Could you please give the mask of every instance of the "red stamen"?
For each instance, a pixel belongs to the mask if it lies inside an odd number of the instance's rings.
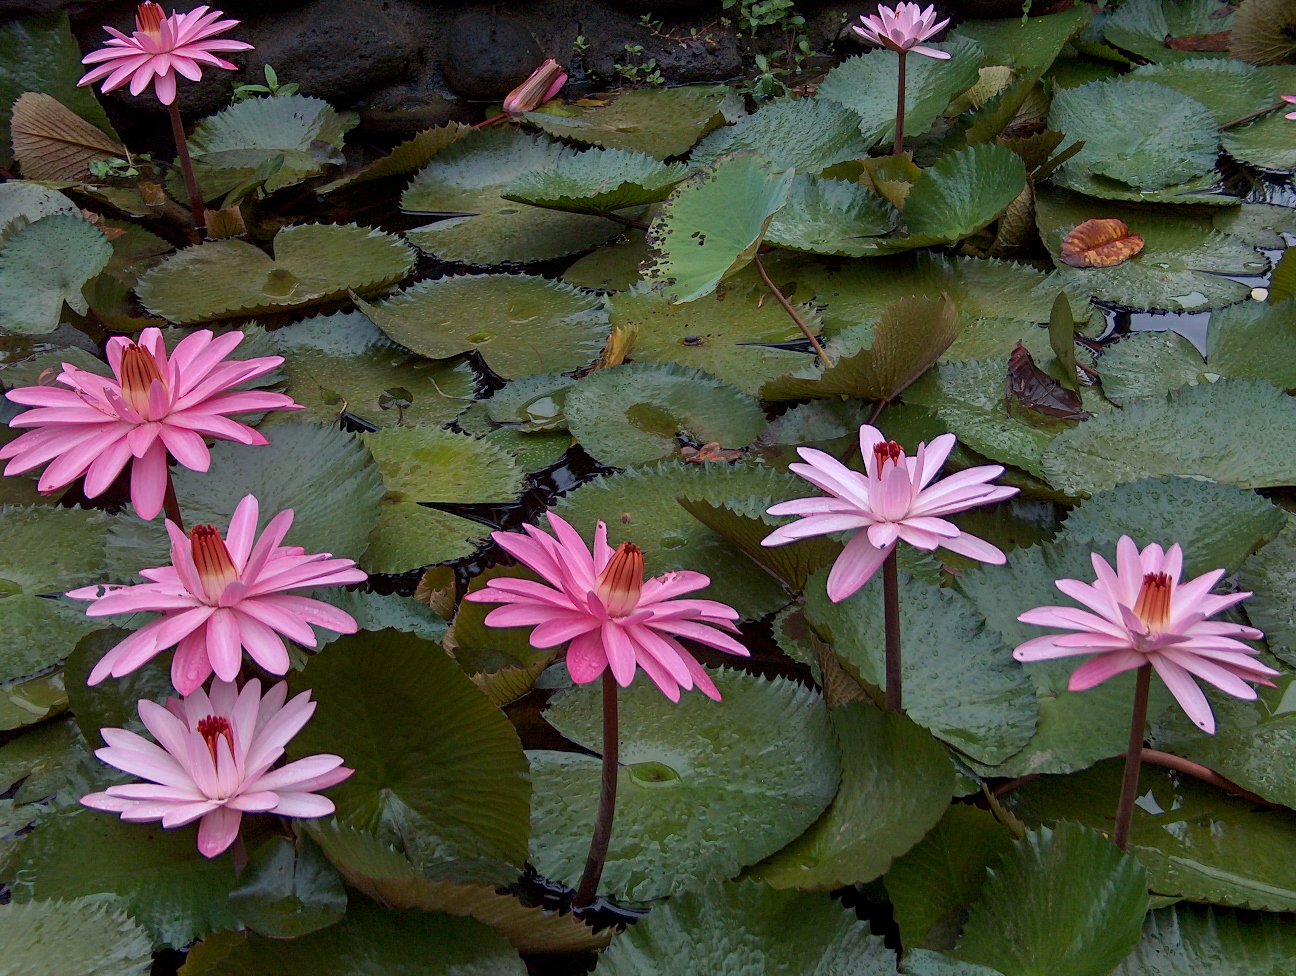
[[[231,725],[226,717],[210,715],[198,721],[197,730],[205,740],[212,757],[214,764],[217,760],[217,740],[222,736],[226,739],[232,757],[234,753],[234,744]]]
[[[139,4],[136,16],[136,22],[137,30],[155,38],[160,36],[160,27],[165,18],[163,8],[158,4],[150,1]]]
[[[596,592],[610,616],[618,617],[627,615],[637,607],[642,590],[644,563],[642,550],[628,542],[623,542],[598,578],[596,585]]]
[[[1160,633],[1164,631],[1169,622],[1173,584],[1167,573],[1150,573],[1144,575],[1142,584],[1133,609],[1135,614],[1146,624],[1152,633]]]
[[[199,524],[191,529],[190,536],[193,559],[207,597],[212,602],[218,601],[228,584],[238,579],[238,571],[218,530],[210,524]]]
[[[875,469],[877,476],[881,477],[884,464],[889,461],[898,466],[900,462],[905,456],[904,448],[897,442],[893,441],[878,442],[874,447],[875,461]]]
[[[123,397],[131,407],[149,420],[149,394],[154,380],[161,381],[165,385],[159,366],[149,350],[137,344],[131,344],[123,350],[121,364],[121,386]]]

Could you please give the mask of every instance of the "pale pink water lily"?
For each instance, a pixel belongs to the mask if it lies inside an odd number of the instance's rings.
[[[746,648],[721,630],[735,632],[739,612],[718,601],[676,598],[710,585],[707,575],[690,571],[671,572],[644,581],[643,551],[625,541],[614,551],[606,542],[606,524],[597,523],[593,553],[570,524],[552,512],[546,514],[554,536],[527,524],[522,532],[494,532],[491,537],[503,548],[549,583],[500,576],[464,598],[470,601],[507,604],[490,611],[484,622],[495,627],[534,626],[529,641],[536,648],[552,648],[569,641],[565,662],[574,683],[591,683],[608,669],[621,687],[629,685],[640,667],[668,698],[678,702],[681,690],[695,687],[717,701],[721,696],[706,671],[675,638],[684,637],[734,655],[749,656]]]
[[[77,82],[80,87],[104,79],[101,91],[108,93],[129,82],[131,95],[139,95],[152,80],[158,100],[169,106],[176,97],[176,73],[192,81],[201,80],[203,64],[235,71],[237,66],[217,56],[217,52],[249,51],[254,45],[240,41],[215,37],[240,23],[232,19],[222,20],[223,12],[199,5],[187,13],[164,15],[163,8],[153,1],[138,5],[135,30],[130,36],[109,26],[104,28],[112,37],[103,47],[86,55],[81,62],[95,66]]]
[[[1296,105],[1296,95],[1284,95],[1280,98],[1287,103]],[[1287,113],[1285,117],[1290,120],[1296,120],[1296,111]]]
[[[168,355],[159,329],[144,329],[137,343],[120,336],[108,340],[106,350],[112,378],[82,370],[65,362],[55,384],[17,388],[6,393],[8,400],[34,408],[15,416],[10,427],[37,427],[0,448],[0,459],[11,459],[3,473],[16,476],[50,462],[37,483],[40,492],[52,492],[85,475],[84,494],[93,499],[108,488],[127,465],[131,464],[131,499],[137,515],[152,520],[162,508],[168,480],[168,453],[188,469],[205,472],[211,461],[204,437],[230,440],[249,445],[267,445],[267,439],[253,428],[227,415],[257,411],[303,409],[288,396],[278,393],[230,389],[273,370],[284,361],[278,356],[225,361],[245,337],[237,329],[216,337],[206,329],[184,337]]]
[[[950,53],[920,44],[941,30],[949,23],[948,17],[937,22],[938,13],[934,5],[922,9],[917,3],[901,2],[894,9],[880,5],[876,14],[860,15],[861,24],[852,25],[852,30],[870,42],[900,53],[912,52],[937,59],[950,59]]]
[[[284,746],[300,731],[317,707],[306,690],[286,703],[287,683],[277,682],[261,697],[259,680],[250,679],[240,691],[232,682],[214,681],[209,695],[199,688],[182,700],[170,697],[165,707],[149,700],[138,701],[138,715],[157,743],[122,728],[100,729],[107,747],[96,750],[96,756],[107,764],[149,782],[110,786],[106,791],[85,795],[80,802],[90,808],[117,813],[127,822],[161,821],[163,828],[176,828],[200,819],[197,849],[209,859],[220,854],[236,840],[243,813],[269,813],[287,817],[316,818],[334,813],[334,802],[315,793],[341,782],[355,772],[337,755],[317,754],[271,769],[284,753]]]
[[[556,60],[550,58],[541,63],[523,83],[512,90],[503,101],[503,113],[511,118],[520,118],[525,112],[532,111],[555,96],[567,82],[568,74]]]
[[[277,514],[256,539],[259,504],[253,495],[243,497],[230,520],[227,540],[213,525],[195,525],[187,536],[168,519],[166,524],[171,540],[172,565],[139,571],[148,583],[123,586],[87,586],[66,594],[75,599],[95,601],[86,611],[92,617],[148,611],[164,614],[144,625],[107,652],[92,670],[87,683],[94,686],[110,675],[118,678],[134,671],[166,648],[177,646],[171,666],[172,683],[183,696],[194,692],[213,671],[221,681],[232,681],[239,674],[243,648],[264,671],[280,676],[288,671],[289,658],[280,634],[308,648],[317,646],[311,624],[345,634],[355,633],[358,625],[350,615],[327,603],[289,592],[363,582],[368,576],[349,559],[331,557],[330,553],[306,554],[302,547],[280,545],[294,520],[291,508]]]
[[[777,528],[762,540],[762,546],[778,546],[806,538],[857,530],[835,562],[827,582],[827,594],[834,603],[846,599],[868,582],[901,540],[927,552],[939,547],[984,562],[1002,565],[1007,557],[995,546],[964,531],[941,516],[1000,501],[1018,493],[1018,488],[988,484],[1005,470],[997,464],[969,468],[931,485],[957,441],[953,434],[941,434],[929,444],[920,443],[913,457],[871,425],[862,425],[859,434],[865,473],[856,472],[826,453],[812,448],[797,448],[805,463],[792,463],[788,469],[828,493],[827,497],[801,498],[775,504],[768,509],[769,515],[800,515],[800,520]]]
[[[1060,606],[1043,606],[1019,615],[1020,622],[1074,631],[1032,638],[1014,649],[1014,658],[1025,663],[1079,655],[1096,655],[1071,674],[1069,691],[1085,691],[1117,674],[1151,664],[1192,721],[1206,733],[1215,733],[1214,715],[1194,675],[1235,697],[1253,701],[1258,695],[1248,682],[1268,685],[1278,672],[1257,660],[1258,650],[1242,642],[1264,638],[1260,630],[1240,624],[1207,619],[1253,595],[1245,591],[1222,595],[1210,593],[1226,571],[1220,568],[1181,584],[1183,554],[1178,543],[1165,550],[1153,543],[1141,551],[1129,536],[1120,537],[1115,570],[1096,552],[1091,559],[1098,580],[1092,585],[1075,579],[1056,580],[1057,589],[1095,612]]]

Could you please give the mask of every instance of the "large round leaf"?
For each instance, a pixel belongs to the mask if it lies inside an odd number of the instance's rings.
[[[712,164],[725,154],[740,150],[750,150],[758,153],[780,170],[795,169],[799,174],[813,175],[839,162],[867,156],[871,142],[860,133],[860,117],[834,100],[798,99],[768,104],[730,126],[723,127],[709,134],[690,155],[690,165],[695,167]]]
[[[58,327],[64,304],[84,315],[89,307],[80,289],[106,267],[112,255],[112,248],[102,230],[77,214],[53,213],[23,227],[3,241],[0,251],[0,328],[10,333],[41,334],[52,332]]]
[[[651,462],[679,454],[679,435],[685,434],[699,443],[718,442],[728,447],[744,447],[756,439],[766,422],[759,404],[751,397],[705,373],[672,363],[636,363],[595,370],[568,392],[565,411],[571,433],[591,455],[606,464],[626,466]]]
[[[1102,356],[1097,363],[1101,376],[1103,393],[1114,403],[1121,406],[1130,401],[1142,397],[1161,397],[1186,385],[1207,381],[1205,364],[1200,353],[1192,343],[1176,332],[1167,331],[1140,331],[1126,336],[1104,348]]]
[[[348,898],[338,871],[329,862],[316,844],[308,838],[299,838],[296,842],[284,836],[273,836],[251,851],[247,865],[240,875],[240,884],[228,894],[233,910],[244,925],[261,935],[277,938],[297,938],[338,922],[346,913]]]
[[[274,258],[252,244],[239,240],[214,241],[179,251],[141,277],[136,292],[148,311],[180,324],[305,307],[348,295],[348,291],[368,295],[405,276],[415,265],[415,252],[397,236],[354,225],[305,224],[281,228],[274,238]]]
[[[1167,41],[1174,38],[1200,37],[1209,34],[1229,31],[1233,18],[1233,9],[1217,0],[1133,0],[1121,5],[1102,27],[1102,36],[1112,45],[1135,54],[1148,61],[1162,63],[1203,58],[1222,57],[1217,53],[1202,53],[1169,47]]]
[[[1142,937],[1132,953],[1112,972],[1112,976],[1267,976],[1275,976],[1296,970],[1296,933],[1289,916],[1274,914],[1258,915],[1182,903],[1149,913],[1144,923]]]
[[[836,179],[820,179],[798,174],[792,183],[787,204],[772,220],[766,236],[769,241],[789,249],[814,253],[847,256],[862,256],[870,252],[874,244],[868,238],[890,232],[896,226],[897,216],[893,208],[877,194],[855,183]]]
[[[842,751],[842,783],[832,804],[806,833],[750,871],[749,876],[779,888],[791,887],[828,890],[850,884],[870,881],[886,872],[895,858],[911,848],[939,821],[948,807],[953,785],[953,769],[944,747],[905,716],[883,712],[866,700],[837,706],[830,713]]]
[[[768,680],[725,668],[713,674],[722,699],[718,704],[695,690],[674,704],[643,676],[620,692],[620,762],[616,817],[600,889],[616,898],[643,901],[694,889],[704,882],[731,878],[801,834],[826,807],[836,791],[841,774],[837,739],[818,693],[783,679]],[[531,860],[543,875],[575,886],[584,866],[598,798],[601,760],[590,755],[542,750],[529,753],[533,783]],[[574,688],[546,711],[545,718],[569,739],[595,751],[601,748],[601,691],[598,683]]]
[[[3,972],[24,976],[146,976],[152,965],[152,945],[146,933],[122,909],[92,898],[78,898],[68,901],[36,901],[0,907],[0,942],[5,948]]]
[[[1020,156],[1003,146],[986,144],[961,149],[944,156],[917,178],[905,202],[903,217],[912,237],[951,241],[968,236],[983,227],[996,217],[1019,195],[1026,185],[1025,168]]]
[[[607,334],[607,316],[598,297],[558,281],[524,275],[490,274],[455,276],[425,280],[388,299],[372,304],[360,303],[366,315],[395,342],[427,358],[443,359],[476,349],[494,372],[506,379],[547,372],[564,372],[586,366],[599,354]]]
[[[344,637],[316,656],[292,682],[295,691],[309,688],[319,707],[313,720],[288,747],[290,759],[322,752],[340,755],[357,772],[328,793],[336,801],[338,820],[400,846],[417,866],[455,870],[465,880],[507,883],[514,880],[527,854],[529,783],[522,747],[509,722],[436,643],[392,631]]]
[[[1141,66],[1127,76],[1132,80],[1147,81],[1176,90],[1208,108],[1217,124],[1221,125],[1270,106],[1275,99],[1274,85],[1263,70],[1237,60],[1197,59],[1165,64]],[[1149,106],[1141,106],[1136,120],[1142,128],[1150,122],[1143,113]],[[1068,137],[1078,137],[1067,129]]]
[[[503,191],[503,198],[549,209],[596,215],[657,202],[667,197],[673,188],[688,175],[688,168],[680,163],[664,164],[645,154],[612,149],[599,149],[561,158],[550,167],[523,173]]]
[[[375,180],[413,172],[425,166],[435,154],[472,131],[471,127],[458,122],[449,122],[439,126],[424,130],[398,145],[387,155],[318,189],[317,193],[326,194]]]
[[[601,217],[556,212],[513,202],[501,196],[512,182],[524,173],[548,169],[574,154],[572,150],[550,140],[509,128],[475,131],[437,153],[403,192],[399,205],[407,212],[445,215],[445,219],[407,233],[407,238],[421,249],[441,259],[482,266],[545,260],[597,246],[618,233],[618,225]]]
[[[1289,516],[1286,525],[1278,537],[1246,561],[1242,568],[1240,586],[1255,593],[1246,605],[1246,612],[1254,625],[1264,630],[1270,649],[1288,663],[1296,666],[1296,520]]]
[[[954,36],[967,38],[978,44],[984,52],[984,62],[989,65],[1007,65],[1022,71],[1042,71],[1052,64],[1068,41],[1089,24],[1093,14],[1082,7],[1072,7],[1058,13],[1041,16],[967,20],[960,24]]]
[[[670,88],[628,88],[608,98],[580,99],[570,105],[551,100],[542,111],[526,113],[525,119],[553,136],[612,149],[642,152],[659,159],[685,154],[708,130],[724,123],[723,106],[731,91],[725,85],[695,85]]]

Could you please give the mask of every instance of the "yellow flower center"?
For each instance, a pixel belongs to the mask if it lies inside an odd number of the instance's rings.
[[[1142,584],[1133,609],[1134,613],[1144,622],[1151,633],[1163,633],[1169,622],[1171,605],[1172,581],[1166,573],[1150,573],[1144,575]]]
[[[152,354],[142,346],[133,344],[123,349],[121,365],[121,386],[123,397],[130,406],[143,417],[149,418],[149,394],[154,380],[165,383],[158,365]]]
[[[150,0],[139,5],[137,10],[136,19],[137,30],[155,39],[160,38],[160,27],[165,18],[163,8],[158,4]]]

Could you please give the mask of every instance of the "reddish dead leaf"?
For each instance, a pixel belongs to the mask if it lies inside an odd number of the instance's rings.
[[[1141,236],[1131,231],[1123,221],[1113,218],[1096,218],[1084,221],[1069,232],[1063,240],[1060,256],[1062,261],[1069,266],[1082,268],[1109,267],[1119,265],[1140,252],[1146,244]]]
[[[681,447],[681,455],[686,462],[700,464],[708,462],[733,462],[742,457],[744,452],[740,449],[729,449],[721,447],[720,442],[709,442],[698,448],[687,446]]]
[[[1028,350],[1019,340],[1009,359],[1006,383],[1006,408],[1010,417],[1014,399],[1027,408],[1061,419],[1087,420],[1091,415],[1083,410],[1080,395],[1064,386],[1059,381],[1037,366]]]
[[[1165,43],[1168,48],[1181,51],[1212,52],[1226,52],[1229,48],[1230,30],[1202,35],[1195,35],[1180,37],[1166,36]]]

